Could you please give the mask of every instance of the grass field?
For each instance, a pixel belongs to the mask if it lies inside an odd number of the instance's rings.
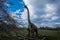
[[[50,40],[60,40],[60,31],[58,30],[39,30],[38,33],[39,31],[39,35],[46,36],[48,36],[46,37]]]
[[[28,33],[28,32],[25,28],[24,30],[20,30],[12,31],[4,32],[6,31],[2,32],[0,30],[0,40],[24,40],[24,38],[26,38]],[[38,30],[38,36],[36,40],[39,40],[43,38],[43,37],[47,37],[48,39],[49,40],[60,40],[60,30]],[[26,40],[27,40],[28,39],[26,39]]]

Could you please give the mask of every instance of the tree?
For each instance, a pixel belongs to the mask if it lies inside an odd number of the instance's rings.
[[[7,30],[9,26],[10,27],[15,28],[17,23],[16,24],[16,20],[15,20],[8,14],[7,10],[7,6],[3,4],[8,0],[0,0],[0,29],[5,29],[7,26]]]

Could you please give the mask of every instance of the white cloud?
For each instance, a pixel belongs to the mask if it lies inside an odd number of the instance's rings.
[[[31,22],[33,20],[34,21],[36,19],[36,20],[39,20],[40,19],[41,22],[43,20],[43,21],[48,21],[48,22],[54,21],[54,20],[57,20],[59,17],[56,15],[57,13],[56,12],[57,11],[57,5],[53,3],[51,3],[49,1],[46,0],[23,0],[25,3],[28,6],[30,13],[30,16],[31,16]],[[43,14],[41,15],[41,14]],[[43,19],[41,20],[41,19]],[[38,18],[38,19],[37,19]],[[35,22],[34,22],[35,23]]]
[[[30,15],[32,20],[37,18],[42,17],[43,19],[44,21],[44,19],[48,21],[51,20],[51,22],[53,18],[56,14],[56,8],[57,8],[56,4],[45,3],[47,2],[45,1],[39,0],[41,1],[35,0],[24,0],[25,3],[28,7],[30,11]],[[38,16],[38,12],[41,12],[40,9],[44,12],[45,11],[46,14],[45,14]],[[39,7],[37,6],[43,6],[41,7],[43,8]],[[45,9],[43,11],[42,9]],[[37,2],[38,2],[38,3],[37,4]],[[41,4],[41,2],[42,2],[42,3]],[[44,3],[43,4],[43,2],[44,2]],[[43,7],[44,6],[46,7]],[[38,9],[38,10],[37,11],[37,9]],[[41,14],[42,13],[40,13],[40,14]],[[57,19],[57,18],[56,17],[56,19]]]
[[[54,13],[56,9],[56,8],[55,4],[47,4],[45,5],[46,7],[45,11],[48,13]]]
[[[10,5],[11,4],[5,3],[4,4],[9,7]]]
[[[56,8],[57,8],[56,4],[47,3],[49,2],[46,0],[23,0],[24,2],[27,6],[29,8],[31,21],[34,20],[32,21],[36,20],[34,19],[42,21],[41,19],[44,19],[42,20],[50,22],[55,20],[59,18],[60,17],[56,16]],[[22,18],[24,23],[27,23],[27,16],[28,18],[27,14],[27,10],[25,8],[23,13],[22,11],[21,19]],[[13,16],[16,16],[16,13],[20,13],[20,9],[15,12],[12,13],[15,13],[11,15]],[[34,22],[34,23],[38,24],[39,25],[38,23]],[[19,17],[19,16],[18,15],[18,17]]]
[[[31,21],[32,20],[36,18],[37,18],[37,14],[36,16],[34,12],[36,11],[34,11],[35,9],[33,5],[32,6],[33,2],[32,4],[33,1],[31,0],[22,0],[25,2],[25,6],[26,4],[29,10],[30,14]],[[24,19],[27,19],[25,18],[24,17],[24,16],[27,17],[28,17],[27,14],[28,13],[24,11],[22,15],[23,15],[23,18]]]
[[[10,13],[11,17],[20,17],[17,15],[15,15],[19,13],[20,15],[20,12],[21,14],[20,9],[16,10],[16,11],[11,13],[11,15]]]
[[[60,23],[58,22],[54,24],[59,24],[60,26]]]
[[[22,13],[21,18],[25,21],[23,22],[27,22],[27,10],[25,8],[23,13],[22,11]]]
[[[22,24],[21,26],[21,21],[22,23],[25,22],[24,24],[27,23],[27,11],[25,9],[24,12],[20,12],[20,9],[19,9],[14,12],[10,13],[10,16],[18,22],[18,26],[21,27],[25,26]],[[22,13],[22,15],[19,15],[20,14]],[[18,14],[18,15],[17,15],[17,14]]]
[[[20,9],[19,9],[14,12],[12,13],[20,13]]]
[[[55,20],[59,18],[58,16],[54,16],[51,18],[51,20]]]
[[[40,17],[44,18],[42,19],[48,21],[53,21],[58,19],[60,17],[56,16],[56,9],[57,11],[56,7],[57,8],[55,4],[46,4],[45,7],[45,14]]]

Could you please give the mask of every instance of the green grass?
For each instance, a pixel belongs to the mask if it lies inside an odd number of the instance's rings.
[[[39,35],[44,36],[48,36],[46,37],[50,40],[60,40],[60,30],[39,30],[38,33],[39,31]]]
[[[23,40],[23,36],[26,37],[27,37],[28,33],[28,31],[26,30],[16,30],[18,31],[14,31],[4,32],[0,31],[0,39],[3,40]],[[45,35],[48,39],[49,40],[60,40],[60,30],[56,31],[58,30],[38,30],[38,35],[39,35],[37,40],[40,39],[42,39]],[[22,36],[22,37],[21,38],[21,36]]]

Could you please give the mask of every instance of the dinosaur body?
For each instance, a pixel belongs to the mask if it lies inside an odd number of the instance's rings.
[[[30,19],[29,10],[27,6],[25,5],[26,10],[27,8],[28,18],[28,35],[31,36],[38,36],[38,31],[36,25],[31,22]]]

